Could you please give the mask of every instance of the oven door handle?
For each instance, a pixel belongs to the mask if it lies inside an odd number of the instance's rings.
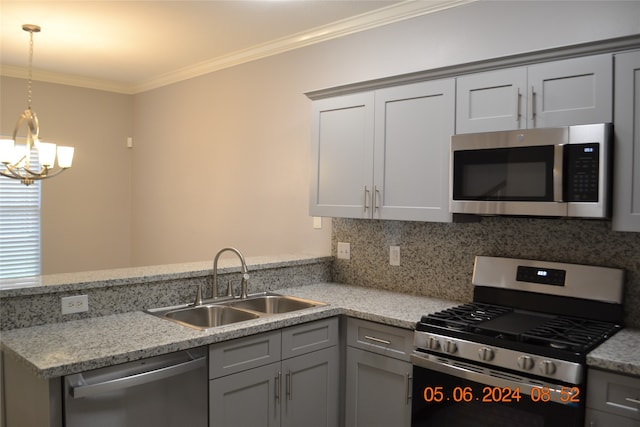
[[[519,382],[514,375],[508,375],[515,379],[509,379],[489,374],[489,370],[482,367],[475,367],[477,371],[465,367],[460,363],[440,357],[438,361],[431,360],[426,356],[415,353],[411,355],[411,361],[413,365],[438,372],[489,386],[507,388],[513,391],[518,388],[519,392],[530,396],[535,392],[541,401],[558,403],[563,404],[574,404],[583,396],[579,396],[580,391],[577,386],[571,387],[539,382],[529,383],[525,378],[521,378]]]

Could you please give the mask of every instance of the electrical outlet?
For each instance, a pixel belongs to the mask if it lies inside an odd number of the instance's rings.
[[[398,246],[390,246],[389,257],[389,262],[391,266],[400,266],[400,247]]]
[[[340,259],[350,259],[350,243],[341,242],[337,242],[337,258]]]
[[[313,228],[316,229],[321,229],[322,227],[322,217],[313,217]]]
[[[74,313],[85,312],[89,310],[88,303],[88,295],[75,295],[77,296],[63,297],[61,299],[62,314],[69,314]]]

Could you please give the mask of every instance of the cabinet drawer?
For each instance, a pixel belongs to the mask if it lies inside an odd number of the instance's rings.
[[[282,330],[282,358],[285,359],[325,348],[337,345],[339,333],[338,324],[338,317],[329,319],[317,321],[286,328]]]
[[[359,348],[403,360],[410,361],[410,355],[413,349],[413,331],[358,319],[349,318],[347,328],[347,345]]]
[[[246,337],[211,345],[209,349],[209,378],[216,378],[264,365],[281,360],[281,335],[280,331],[275,331]]]
[[[588,373],[587,407],[633,419],[640,420],[640,378],[636,377],[630,377],[603,371],[591,369]]]
[[[640,427],[640,421],[631,419],[592,409],[587,408],[586,415],[585,427]]]

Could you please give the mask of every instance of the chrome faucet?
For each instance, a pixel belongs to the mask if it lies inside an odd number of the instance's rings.
[[[241,293],[240,298],[244,299],[247,298],[248,282],[249,276],[248,271],[244,257],[240,251],[232,247],[228,247],[220,250],[216,255],[213,262],[213,275],[212,298],[217,300],[218,296],[217,269],[218,260],[221,254],[226,251],[230,251],[235,253],[240,258],[241,264],[242,279],[241,284]],[[229,286],[228,295],[233,295],[231,288],[231,283]]]

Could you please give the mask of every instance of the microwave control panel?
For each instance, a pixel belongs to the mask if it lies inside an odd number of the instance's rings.
[[[584,144],[571,144],[565,145],[565,155],[566,163],[565,170],[566,176],[565,201],[572,202],[598,202],[598,196],[600,145],[597,143],[586,143]]]

